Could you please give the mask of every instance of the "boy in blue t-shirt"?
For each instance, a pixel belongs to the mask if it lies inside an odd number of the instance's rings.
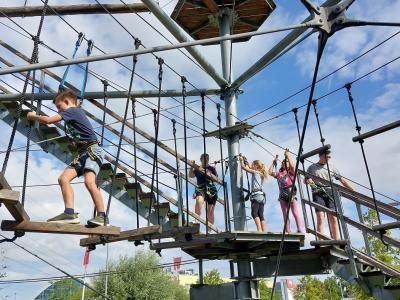
[[[55,98],[54,103],[58,109],[58,114],[51,116],[42,116],[38,115],[34,112],[29,112],[27,116],[28,120],[35,121],[45,124],[52,124],[64,120],[65,124],[65,132],[71,143],[76,147],[78,154],[63,172],[58,179],[61,189],[65,206],[64,212],[46,221],[48,222],[75,224],[79,224],[79,219],[78,214],[74,212],[74,194],[70,183],[75,178],[83,175],[85,185],[91,195],[93,201],[97,212],[97,216],[87,221],[88,225],[94,226],[103,225],[106,217],[103,199],[101,193],[96,184],[96,177],[103,162],[103,151],[98,142],[94,131],[87,117],[85,112],[78,104],[77,97],[73,91],[69,90],[64,90]]]

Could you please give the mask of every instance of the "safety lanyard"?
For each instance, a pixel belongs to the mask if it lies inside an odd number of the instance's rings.
[[[78,38],[75,44],[74,51],[73,49],[72,59],[75,58],[77,52],[84,38],[84,35],[81,31],[78,36]],[[60,91],[64,89],[64,85],[69,71],[71,65],[68,65],[65,71],[62,79],[60,83],[59,88]]]
[[[84,78],[83,80],[81,89],[80,94],[80,100],[83,101],[85,91],[87,80],[89,69],[89,62],[86,62]],[[88,40],[88,45],[86,53],[88,58],[91,55],[94,44],[92,40]]]

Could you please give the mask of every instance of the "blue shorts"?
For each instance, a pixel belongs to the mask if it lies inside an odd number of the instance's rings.
[[[78,176],[82,176],[83,175],[85,171],[90,171],[94,172],[97,176],[100,170],[101,165],[103,164],[104,156],[103,149],[98,145],[92,145],[90,150],[85,151],[79,154],[79,157],[77,157],[71,162],[67,168],[71,168],[76,170]],[[88,152],[88,151],[92,151],[92,153],[95,157],[95,159],[91,158]]]

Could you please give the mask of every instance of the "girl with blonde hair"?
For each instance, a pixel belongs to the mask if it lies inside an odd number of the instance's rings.
[[[251,215],[255,222],[258,232],[266,232],[266,224],[264,218],[264,207],[266,200],[265,194],[262,187],[264,183],[268,177],[268,172],[264,164],[259,160],[254,160],[250,166],[245,163],[245,159],[240,155],[240,161],[242,170],[246,171],[252,175],[251,180],[251,192],[250,196],[251,204]]]

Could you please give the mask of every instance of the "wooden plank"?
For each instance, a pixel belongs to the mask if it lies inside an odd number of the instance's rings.
[[[170,242],[158,243],[150,245],[150,249],[153,250],[160,250],[178,248],[184,248],[200,246],[211,244],[221,243],[225,241],[225,240],[218,237],[213,237],[213,235],[209,235],[209,237],[205,238],[195,238],[189,241],[183,240],[174,241]]]
[[[109,13],[100,5],[98,4],[77,4],[79,5],[74,5],[58,6],[54,5],[47,9],[46,16],[55,15],[70,15],[93,14],[105,14]],[[41,16],[43,10],[43,6],[20,6],[16,7],[0,7],[0,11],[9,17],[26,17]],[[140,3],[134,3],[132,4],[127,4],[127,6],[122,4],[102,4],[110,13],[115,14],[128,13],[132,13],[149,12],[149,9],[144,4]],[[5,17],[2,13],[0,17]]]
[[[1,224],[1,229],[4,231],[14,231],[18,230],[26,232],[52,233],[57,234],[89,235],[105,235],[118,236],[120,233],[120,228],[113,226],[106,226],[88,227],[83,225],[65,224],[58,223],[38,222],[25,221],[21,222],[14,221],[8,220],[4,220]]]
[[[219,11],[219,7],[218,6],[215,2],[214,0],[204,0],[201,2],[203,2],[211,13],[215,13]]]
[[[11,186],[10,186],[5,178],[4,174],[1,171],[0,174],[0,189],[6,189],[11,190]]]
[[[1,189],[0,192],[0,202],[5,203],[15,204],[15,203],[19,202],[19,198],[20,194],[18,191],[15,191],[7,189]]]
[[[29,221],[30,219],[24,208],[19,201],[20,192],[5,189],[1,189],[0,192],[0,203],[4,203],[5,206],[14,219],[19,222],[24,221]]]
[[[174,237],[178,235],[193,234],[197,234],[199,231],[199,226],[190,226],[188,227],[174,228],[170,230],[166,230],[157,232],[150,232],[142,233],[142,235],[138,235],[137,232],[138,229],[130,230],[121,232],[120,236],[114,237],[109,237],[105,243],[110,243],[122,241],[126,240],[131,241],[139,241],[157,239],[170,238]],[[80,240],[80,245],[84,247],[91,245],[98,245],[103,243],[100,237],[91,237],[85,238]],[[150,228],[155,228],[160,226],[156,226],[144,227],[149,229]]]
[[[312,240],[310,243],[311,246],[345,246],[349,244],[349,240],[316,240],[318,241]]]

